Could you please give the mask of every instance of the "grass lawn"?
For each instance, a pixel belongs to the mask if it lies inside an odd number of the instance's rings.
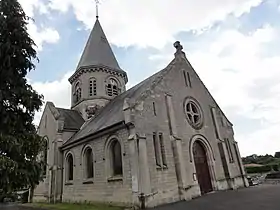
[[[56,204],[42,203],[34,203],[30,204],[26,204],[26,206],[36,207],[38,208],[54,210],[122,210],[125,208],[120,207],[116,207],[108,205],[102,204],[79,204],[61,203]]]

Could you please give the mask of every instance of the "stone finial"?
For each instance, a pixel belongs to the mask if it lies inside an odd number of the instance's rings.
[[[176,49],[176,51],[174,55],[176,56],[174,57],[181,58],[185,59],[186,57],[185,58],[185,53],[183,51],[183,47],[180,43],[180,41],[176,41],[174,44],[174,46]]]
[[[180,41],[176,41],[174,44],[175,49],[176,47],[176,52],[182,52],[183,48],[183,47],[180,43]]]

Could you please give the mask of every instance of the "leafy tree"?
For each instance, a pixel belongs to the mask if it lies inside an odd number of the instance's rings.
[[[37,93],[27,81],[26,76],[31,70],[35,69],[34,60],[38,60],[36,52],[34,48],[36,46],[27,31],[27,26],[29,19],[24,12],[17,0],[0,0],[0,117],[0,192],[5,193],[18,189],[26,187],[34,187],[40,180],[43,162],[38,160],[38,156],[43,149],[44,142],[36,133],[36,129],[33,122],[35,111],[39,110],[42,104],[43,97]]]
[[[265,154],[267,155],[258,155],[260,156],[253,154],[255,155],[252,155],[245,157],[242,158],[244,164],[251,164],[249,163],[259,164],[263,165],[270,164],[276,161],[277,159],[271,155]]]

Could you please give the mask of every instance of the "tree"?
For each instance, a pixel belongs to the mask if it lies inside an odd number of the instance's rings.
[[[18,189],[26,187],[33,187],[40,182],[43,161],[38,161],[38,156],[43,149],[44,142],[36,133],[36,129],[33,122],[35,112],[39,110],[42,104],[43,97],[37,93],[27,81],[26,75],[31,71],[35,69],[34,60],[38,61],[37,54],[34,48],[35,44],[27,32],[27,26],[30,19],[26,15],[17,0],[1,0],[0,3],[0,178],[0,192],[6,193]]]

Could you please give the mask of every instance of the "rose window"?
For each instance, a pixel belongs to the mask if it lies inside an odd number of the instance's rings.
[[[185,111],[186,117],[188,121],[191,126],[197,129],[201,128],[202,122],[203,124],[203,119],[202,112],[200,106],[197,101],[192,98],[187,98],[185,102]]]

